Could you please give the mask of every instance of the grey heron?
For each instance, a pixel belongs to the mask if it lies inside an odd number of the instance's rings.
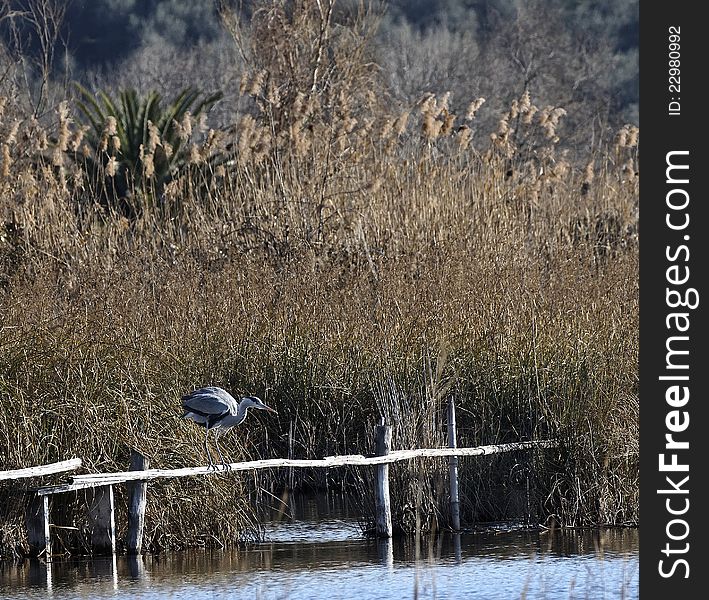
[[[215,468],[208,446],[209,431],[214,430],[215,445],[223,466],[228,467],[218,443],[219,436],[227,430],[243,422],[246,418],[248,409],[252,408],[277,413],[259,398],[255,396],[247,396],[238,401],[227,391],[219,387],[205,387],[196,390],[182,397],[183,417],[195,422],[206,429],[204,447],[211,467]]]

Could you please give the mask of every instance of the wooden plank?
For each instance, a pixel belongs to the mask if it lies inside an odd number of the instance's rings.
[[[91,534],[91,542],[94,553],[99,554],[115,554],[116,549],[115,536],[115,516],[113,487],[110,484],[95,488],[90,494],[89,519]]]
[[[142,551],[142,546],[145,517],[145,512],[147,501],[147,482],[134,481],[129,484],[128,526],[127,551],[129,555],[139,555]],[[134,451],[131,456],[130,471],[141,471],[149,468],[149,459],[139,453]]]
[[[392,527],[391,508],[389,486],[389,463],[383,463],[376,466],[375,506],[376,508],[375,514],[376,532],[377,537],[382,538],[391,538],[393,531]],[[391,447],[392,433],[391,427],[386,425],[382,417],[381,424],[376,427],[376,456],[381,457],[386,456],[390,451]]]
[[[451,528],[455,531],[460,531],[460,510],[459,493],[458,470],[458,457],[454,455],[449,457],[449,478],[450,496]],[[447,424],[448,444],[449,448],[455,449],[457,445],[455,406],[453,398],[448,401],[448,419]]]
[[[49,496],[44,496],[32,495],[25,512],[25,522],[27,531],[27,535],[31,556],[36,557],[44,555],[47,560],[51,560],[52,550],[50,531],[50,516],[51,502]]]
[[[110,485],[132,481],[203,475],[212,475],[252,470],[284,467],[303,468],[327,468],[345,466],[363,466],[388,464],[415,458],[443,458],[453,456],[481,456],[537,448],[551,448],[559,445],[554,441],[529,441],[492,445],[488,445],[471,448],[452,448],[418,449],[391,451],[388,455],[380,456],[347,455],[326,457],[322,459],[268,459],[235,463],[225,466],[219,465],[215,468],[207,466],[172,469],[147,469],[143,471],[131,471],[82,475],[72,476],[72,483],[41,487],[36,490],[37,494],[42,495],[52,494],[105,485]]]
[[[71,459],[50,464],[30,467],[20,469],[0,471],[0,480],[6,480],[28,478],[70,471],[79,468],[82,464],[82,460],[78,458]]]

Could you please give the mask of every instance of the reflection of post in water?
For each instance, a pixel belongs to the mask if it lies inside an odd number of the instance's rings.
[[[453,542],[454,552],[456,564],[461,564],[462,560],[461,539],[461,533],[453,533]]]
[[[29,570],[28,577],[30,586],[42,588],[45,588],[50,595],[52,594],[53,586],[53,581],[52,564],[50,560],[46,562],[33,559],[29,561]]]
[[[419,485],[416,486],[416,504],[415,541],[414,539],[415,546],[414,555],[415,553],[414,586],[414,591],[413,596],[416,600],[419,596],[419,585],[421,549],[421,521],[420,512],[421,496],[420,473],[419,474]]]
[[[379,561],[381,565],[389,568],[389,570],[393,570],[393,565],[394,561],[393,554],[393,540],[390,538],[377,538],[377,548]]]
[[[127,558],[129,572],[131,580],[138,581],[142,580],[146,577],[144,560],[142,555],[129,555]]]
[[[114,579],[116,574],[115,555],[108,557],[95,557],[88,561],[88,571],[91,578],[103,580]]]
[[[114,552],[111,558],[112,568],[112,575],[113,589],[116,590],[118,589],[118,578],[117,561],[117,557]]]

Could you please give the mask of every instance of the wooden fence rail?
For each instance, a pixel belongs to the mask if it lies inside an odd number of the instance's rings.
[[[78,458],[71,459],[49,464],[12,470],[4,470],[0,471],[0,480],[11,480],[36,477],[52,474],[66,472],[77,469],[82,466],[82,460]]]
[[[33,553],[51,558],[51,498],[57,494],[87,489],[92,542],[95,552],[111,554],[116,552],[114,495],[113,486],[117,484],[127,484],[129,488],[129,524],[126,545],[129,554],[141,553],[142,538],[148,481],[169,478],[196,476],[224,476],[245,471],[278,468],[331,468],[348,466],[375,467],[376,532],[379,537],[388,538],[392,536],[391,510],[389,492],[389,465],[401,461],[422,458],[448,458],[451,498],[451,527],[460,530],[458,487],[458,457],[483,456],[516,451],[551,448],[559,445],[554,441],[529,441],[464,448],[456,447],[455,422],[455,409],[451,400],[448,412],[448,447],[404,450],[391,450],[392,430],[382,419],[375,432],[375,454],[370,456],[360,455],[331,456],[320,459],[296,459],[284,458],[257,460],[210,467],[205,466],[174,469],[150,469],[147,459],[136,453],[131,457],[130,471],[74,475],[69,482],[35,488],[26,515],[28,536]],[[42,474],[59,472],[80,466],[81,460],[75,459],[43,467]],[[38,467],[11,472],[0,472],[0,480],[4,473],[30,473],[25,477],[36,476]]]
[[[557,443],[549,441],[529,441],[524,442],[490,445],[468,448],[452,448],[418,449],[392,451],[382,456],[346,455],[326,457],[322,459],[267,459],[219,465],[214,468],[209,466],[189,467],[174,469],[152,469],[80,475],[73,476],[71,483],[41,487],[36,490],[38,495],[49,495],[93,487],[126,483],[130,481],[144,481],[165,478],[177,478],[190,476],[222,474],[243,471],[287,467],[294,468],[326,468],[348,466],[366,466],[383,465],[416,458],[442,458],[456,456],[481,456],[527,449],[553,447]]]

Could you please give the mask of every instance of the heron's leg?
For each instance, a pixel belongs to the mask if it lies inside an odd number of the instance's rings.
[[[218,443],[218,440],[220,436],[221,430],[217,430],[216,432],[215,430],[215,444],[220,458],[222,462],[222,466],[227,470],[231,469],[230,465],[227,463],[221,451],[220,447]]]
[[[205,452],[209,461],[209,466],[210,468],[214,468],[215,466],[210,452],[208,446],[208,437],[210,429],[207,425],[206,429],[206,433],[205,437],[204,446]]]

